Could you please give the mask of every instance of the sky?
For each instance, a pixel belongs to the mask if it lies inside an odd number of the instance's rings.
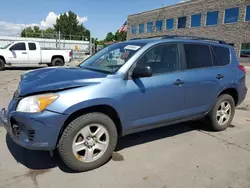
[[[24,27],[37,25],[42,28],[52,27],[55,22],[58,15],[65,12],[72,11],[78,15],[78,21],[91,31],[93,37],[101,39],[105,38],[106,34],[109,32],[116,32],[124,23],[127,19],[128,15],[137,13],[169,5],[178,3],[182,0],[9,0],[11,1],[1,0],[0,13],[0,35],[13,36],[17,36]]]

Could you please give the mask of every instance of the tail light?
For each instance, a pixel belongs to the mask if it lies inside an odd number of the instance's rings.
[[[243,65],[239,65],[238,68],[246,74],[246,69]]]
[[[69,52],[69,57],[72,57],[72,51]]]

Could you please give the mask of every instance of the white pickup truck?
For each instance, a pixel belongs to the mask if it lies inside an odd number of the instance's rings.
[[[38,42],[24,41],[17,41],[11,43],[0,49],[0,70],[4,69],[6,65],[10,66],[21,65],[33,65],[46,64],[49,66],[62,66],[66,63],[70,63],[72,54],[70,50],[42,50]]]

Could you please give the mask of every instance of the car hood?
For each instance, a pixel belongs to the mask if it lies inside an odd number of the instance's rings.
[[[107,74],[102,73],[88,70],[75,67],[58,67],[54,68],[44,68],[24,73],[21,77],[21,80],[18,87],[18,95],[21,96],[30,95],[28,94],[43,92],[48,92],[62,90],[72,88],[81,87],[89,85],[97,84],[107,77]]]

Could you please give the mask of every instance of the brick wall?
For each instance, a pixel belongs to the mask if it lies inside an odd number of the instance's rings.
[[[153,36],[169,35],[173,34],[182,35],[189,35],[221,39],[226,41],[228,43],[234,43],[235,49],[239,57],[240,52],[241,43],[250,43],[250,22],[245,22],[245,9],[247,5],[250,5],[250,0],[192,0],[194,1],[187,2],[150,11],[140,13],[128,16],[128,39],[135,38],[141,38]],[[239,7],[240,10],[238,23],[230,24],[223,24],[224,12],[225,8],[231,8],[234,7]],[[206,18],[206,13],[210,11],[216,11],[219,10],[219,21],[218,25],[214,26],[205,26]],[[153,29],[155,29],[155,20],[163,20],[163,30],[159,32],[155,32],[149,33],[146,32],[147,22],[153,21]],[[202,13],[202,20],[201,27],[195,28],[190,28],[191,21],[190,19],[191,15]],[[183,29],[177,29],[177,23],[178,17],[182,16],[187,16],[187,28]],[[166,31],[166,19],[170,18],[175,18],[174,29],[170,31]],[[131,34],[131,25],[137,25],[137,34]],[[139,24],[144,23],[144,33],[140,34],[138,33],[139,29]]]

